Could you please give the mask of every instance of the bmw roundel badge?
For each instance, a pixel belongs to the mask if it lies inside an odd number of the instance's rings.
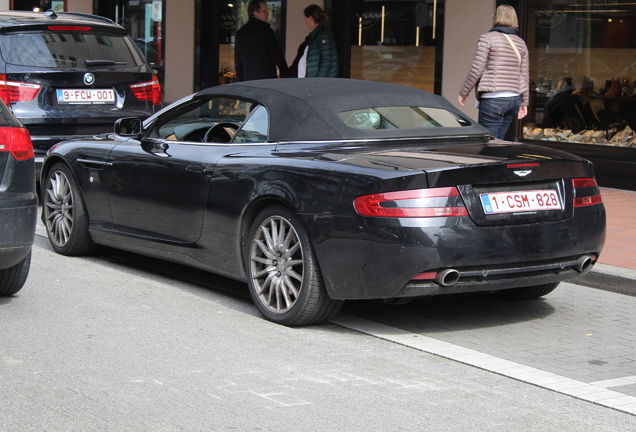
[[[83,80],[84,84],[88,86],[94,84],[95,80],[95,76],[91,73],[85,73]]]

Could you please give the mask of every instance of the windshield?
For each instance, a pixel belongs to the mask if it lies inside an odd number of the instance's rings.
[[[26,66],[63,68],[84,68],[88,67],[129,66],[136,67],[144,64],[144,60],[133,47],[134,43],[128,36],[102,33],[78,32],[57,32],[37,32],[4,34],[0,36],[0,51],[5,62],[10,64]]]
[[[374,108],[365,108],[352,110],[339,113],[340,119],[348,126],[357,129],[374,129],[378,130],[389,129],[402,129],[421,128],[444,127],[461,127],[470,126],[471,122],[455,113],[444,109],[424,107],[376,107]]]

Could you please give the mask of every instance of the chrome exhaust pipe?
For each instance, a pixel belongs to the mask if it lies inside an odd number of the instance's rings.
[[[446,286],[450,286],[454,284],[459,280],[460,274],[457,270],[453,269],[445,269],[438,272],[436,276],[435,281],[438,285],[446,287]]]
[[[592,256],[588,255],[586,255],[577,259],[577,263],[573,266],[576,271],[581,273],[587,270],[592,264],[594,260]]]

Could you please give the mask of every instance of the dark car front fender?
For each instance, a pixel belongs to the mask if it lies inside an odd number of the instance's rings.
[[[65,141],[54,146],[45,159],[42,168],[42,179],[40,187],[42,196],[46,193],[46,180],[51,169],[56,163],[62,163],[69,167],[79,188],[88,213],[91,217],[91,223],[101,219],[101,222],[108,222],[110,218],[110,213],[107,188],[104,183],[104,170],[107,166],[110,150],[120,142],[108,139],[99,140],[91,139],[86,141],[80,140]]]

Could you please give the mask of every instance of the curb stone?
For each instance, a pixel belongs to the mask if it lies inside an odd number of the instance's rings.
[[[597,263],[588,274],[579,278],[569,281],[572,283],[594,288],[632,296],[636,296],[636,270],[599,263]]]

